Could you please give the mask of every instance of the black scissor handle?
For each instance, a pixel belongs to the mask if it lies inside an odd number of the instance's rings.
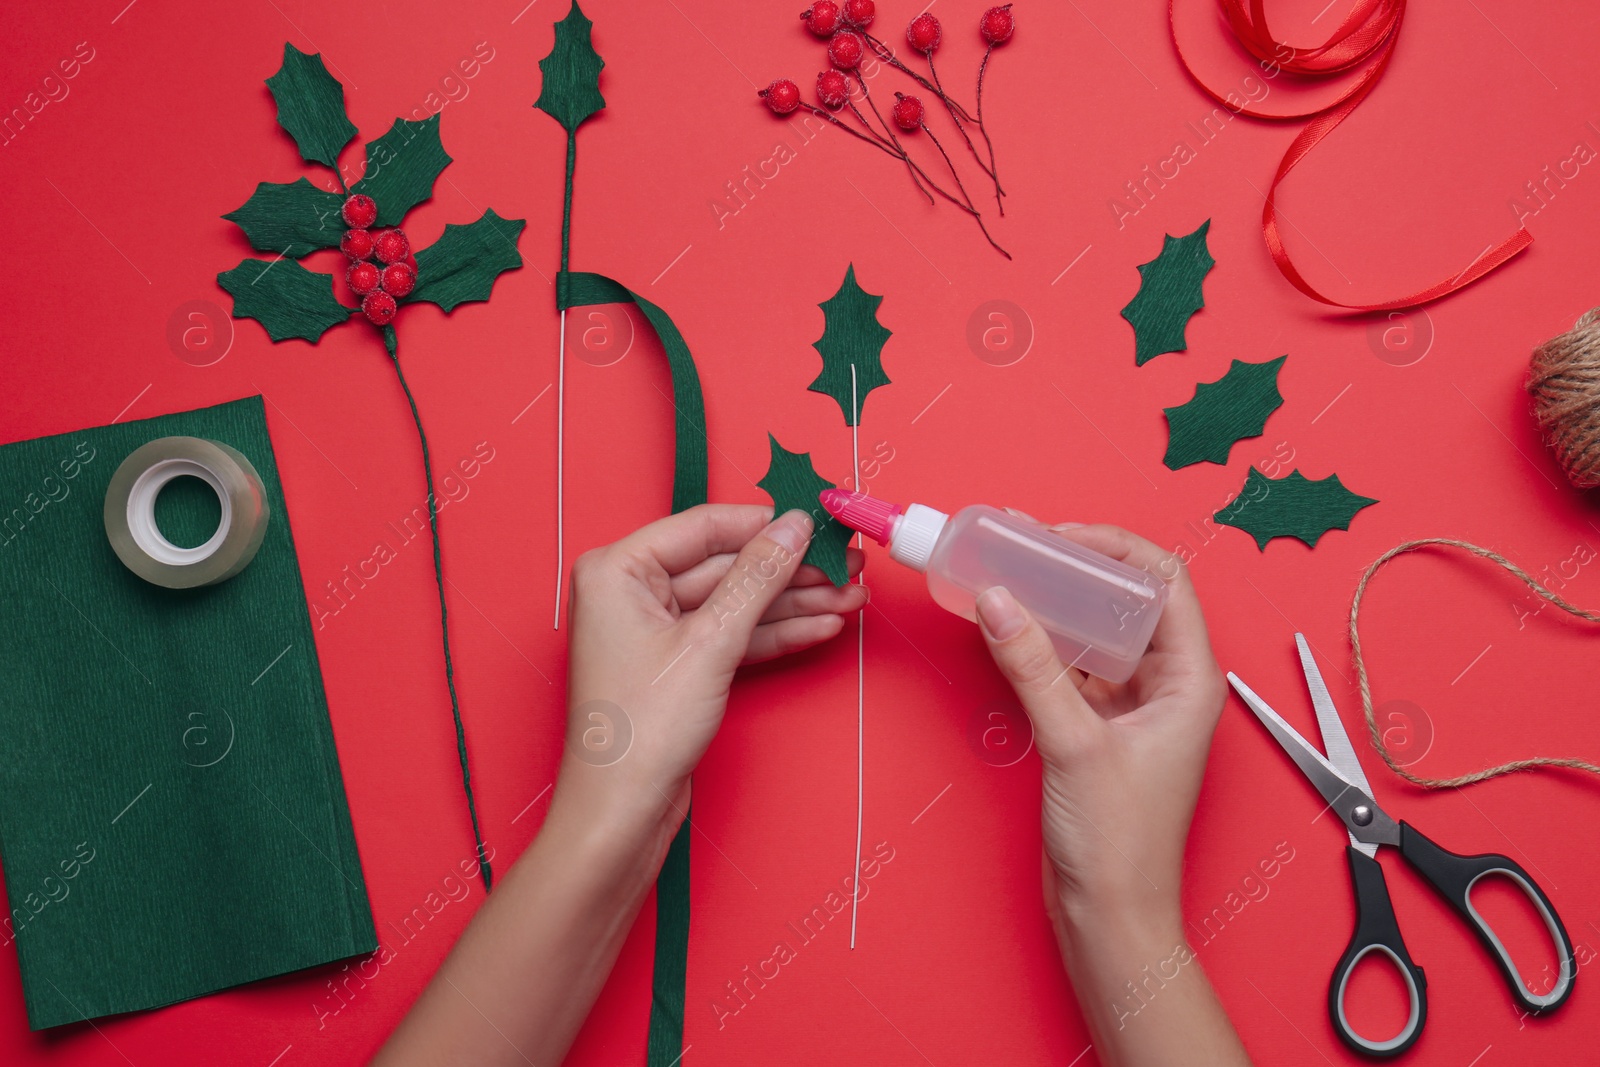
[[[1558,1008],[1571,993],[1577,967],[1570,938],[1548,897],[1520,865],[1504,855],[1492,854],[1465,856],[1444,849],[1402,820],[1400,843],[1402,855],[1468,923],[1497,963],[1516,1001],[1529,1012],[1546,1012]],[[1501,940],[1470,902],[1470,891],[1482,878],[1492,874],[1504,876],[1520,888],[1537,910],[1559,954],[1559,977],[1549,993],[1535,995],[1528,988]]]
[[[1396,921],[1381,865],[1375,860],[1353,847],[1347,847],[1347,855],[1357,907],[1357,925],[1344,954],[1335,966],[1329,988],[1329,1014],[1336,1033],[1353,1050],[1371,1057],[1393,1057],[1409,1049],[1420,1036],[1427,1017],[1426,982],[1424,971],[1411,960]],[[1362,1036],[1353,1029],[1345,1013],[1344,1000],[1348,981],[1357,964],[1371,952],[1381,952],[1394,964],[1407,984],[1410,1004],[1409,1018],[1400,1033],[1385,1041],[1375,1041]]]

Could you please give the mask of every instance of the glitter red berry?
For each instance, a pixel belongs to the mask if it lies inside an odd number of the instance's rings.
[[[413,290],[416,283],[416,274],[413,268],[402,262],[389,265],[382,270],[379,281],[380,286],[383,291],[397,298],[408,296]]]
[[[834,35],[829,41],[827,54],[834,67],[847,71],[857,69],[865,55],[865,44],[861,35],[849,30],[844,30]]]
[[[373,264],[366,261],[359,261],[351,264],[347,272],[347,280],[352,292],[359,296],[364,296],[376,289],[379,283],[379,269]]]
[[[372,198],[361,193],[348,196],[342,207],[341,213],[344,220],[351,228],[364,229],[373,225],[377,217],[377,207]]]
[[[393,320],[398,305],[392,296],[381,290],[373,290],[364,297],[361,310],[370,322],[378,326],[386,326]]]
[[[783,115],[792,112],[800,103],[800,95],[797,85],[789,79],[779,79],[774,81],[766,88],[758,91],[758,95],[762,97],[768,107],[774,114]]]
[[[913,49],[924,54],[932,53],[941,43],[942,29],[938,19],[931,14],[923,13],[913,19],[907,27],[907,39]]]
[[[839,5],[833,0],[818,0],[800,15],[810,32],[819,37],[828,38],[841,27],[842,15]]]
[[[365,259],[371,256],[373,244],[370,232],[364,228],[347,230],[340,243],[340,250],[348,257],[353,260]]]
[[[863,30],[869,27],[875,19],[875,0],[845,0],[842,10],[842,16],[846,25]]]
[[[373,254],[381,262],[387,264],[403,261],[410,253],[409,241],[403,231],[398,229],[389,229],[377,233],[373,238]]]
[[[817,97],[823,106],[831,110],[842,108],[848,99],[849,91],[848,81],[843,72],[834,69],[819,73],[816,84]]]
[[[921,101],[915,96],[897,95],[897,99],[892,111],[892,115],[896,124],[903,130],[912,131],[922,127],[924,111]]]
[[[1012,5],[1007,5],[992,7],[983,13],[980,20],[980,32],[984,40],[991,46],[1005,43],[1011,36],[1014,31],[1014,18],[1010,9]]]

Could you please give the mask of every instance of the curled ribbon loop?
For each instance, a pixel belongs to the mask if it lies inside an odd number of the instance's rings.
[[[1272,121],[1311,119],[1288,147],[1266,191],[1262,217],[1263,238],[1274,262],[1286,279],[1303,294],[1326,305],[1364,311],[1394,310],[1424,304],[1465,287],[1504,264],[1533,243],[1533,236],[1522,228],[1475,259],[1461,273],[1411,295],[1379,303],[1354,304],[1332,299],[1313,288],[1296,269],[1285,247],[1279,229],[1275,199],[1279,183],[1322,140],[1352,114],[1380,80],[1391,60],[1405,12],[1406,0],[1360,0],[1323,45],[1303,50],[1274,39],[1268,27],[1262,0],[1217,0],[1240,45],[1264,66],[1304,77],[1326,77],[1369,64],[1365,72],[1331,102],[1315,109],[1281,114],[1264,112],[1237,105],[1205,84],[1190,66],[1178,38],[1174,14],[1175,0],[1169,0],[1169,25],[1179,60],[1195,84],[1209,97],[1236,114]]]

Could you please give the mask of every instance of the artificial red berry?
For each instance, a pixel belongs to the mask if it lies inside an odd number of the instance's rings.
[[[831,110],[836,110],[844,106],[848,98],[849,88],[847,79],[843,72],[834,69],[819,73],[816,84],[817,95],[823,106]]]
[[[833,65],[841,70],[852,70],[857,68],[864,57],[865,45],[861,35],[845,29],[837,33],[830,39],[827,49],[828,56]]]
[[[839,5],[833,0],[816,0],[811,7],[801,13],[801,19],[805,21],[807,28],[816,36],[824,38],[830,37],[839,28],[841,20],[841,11]]]
[[[373,250],[377,259],[387,265],[405,260],[410,253],[409,241],[403,231],[396,228],[379,232],[373,239]]]
[[[892,110],[894,120],[898,126],[905,130],[910,131],[920,128],[923,120],[924,110],[921,101],[915,96],[903,95],[896,93],[896,101]]]
[[[373,244],[371,233],[367,229],[358,228],[347,230],[340,242],[340,249],[348,257],[353,260],[360,260],[368,258],[372,254]]]
[[[373,290],[364,297],[362,304],[362,312],[374,325],[383,326],[389,324],[395,316],[397,305],[394,297],[381,290]]]
[[[845,24],[851,27],[864,30],[871,25],[875,17],[875,5],[874,0],[845,0],[842,10],[843,20]]]
[[[389,265],[382,270],[380,278],[380,285],[383,291],[395,297],[404,297],[412,292],[416,283],[416,271],[404,262]]]
[[[774,114],[783,115],[792,112],[800,103],[799,90],[795,83],[787,79],[776,79],[766,89],[758,90],[758,95],[762,97],[769,108]]]
[[[344,220],[350,227],[361,229],[369,227],[377,220],[377,208],[373,199],[363,194],[353,194],[348,197],[342,207],[341,213]]]
[[[347,275],[347,280],[352,292],[359,296],[365,296],[377,288],[380,278],[378,266],[366,261],[357,261],[348,268]]]
[[[1014,30],[1014,17],[1010,9],[1012,5],[1007,4],[1002,6],[991,7],[982,14],[980,21],[980,32],[985,41],[992,45],[1004,44],[1011,37]]]
[[[907,40],[915,50],[930,55],[940,44],[942,37],[942,28],[937,18],[926,12],[915,17],[907,27]]]

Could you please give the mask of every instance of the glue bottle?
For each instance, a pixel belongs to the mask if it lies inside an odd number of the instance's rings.
[[[1168,596],[1165,582],[1157,576],[1056,535],[1040,525],[986,505],[969,506],[951,516],[915,502],[906,508],[860,493],[830,488],[819,495],[823,507],[837,520],[888,547],[891,558],[926,574],[930,593],[940,607],[975,622],[977,595],[994,586],[1004,586],[1048,633],[1063,663],[1116,683],[1129,679],[1143,654]]]

